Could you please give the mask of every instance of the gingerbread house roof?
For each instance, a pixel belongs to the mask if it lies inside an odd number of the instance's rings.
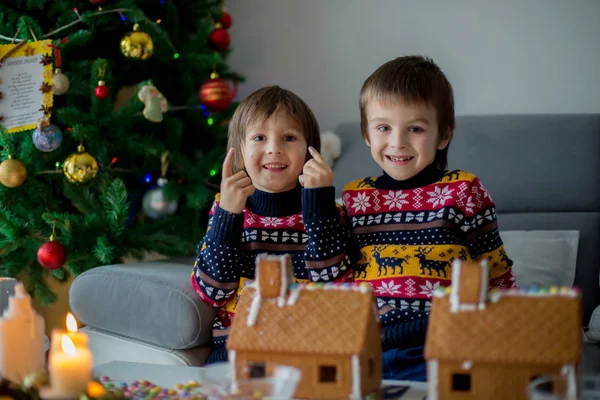
[[[580,295],[577,290],[566,289],[546,291],[533,290],[527,291],[515,289],[488,293],[484,308],[463,311],[452,308],[451,288],[442,293],[438,292],[432,302],[426,342],[425,355],[428,360],[438,360],[462,362],[466,361],[505,364],[553,365],[560,364],[574,364],[578,362],[580,354],[582,317]]]
[[[258,307],[253,305],[256,296],[261,296],[254,288],[246,286],[238,304],[227,346],[229,349],[262,352],[277,352],[340,355],[360,354],[367,341],[369,324],[379,324],[372,288],[368,285],[352,286],[348,284],[335,285],[300,284],[293,288],[281,307],[276,298],[260,298]],[[251,324],[248,317],[257,311],[255,319]],[[255,306],[258,310],[252,310]]]

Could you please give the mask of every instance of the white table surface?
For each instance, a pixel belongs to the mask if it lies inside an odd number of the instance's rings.
[[[99,365],[94,368],[94,375],[97,379],[103,376],[108,376],[114,382],[124,382],[128,383],[137,380],[146,380],[154,384],[162,387],[171,388],[179,383],[186,383],[190,380],[195,380],[201,383],[202,377],[202,367],[196,367],[164,365],[118,361],[114,361],[108,363]],[[384,385],[401,385],[410,386],[410,388],[405,394],[398,398],[402,400],[423,400],[426,396],[427,383],[383,380]]]

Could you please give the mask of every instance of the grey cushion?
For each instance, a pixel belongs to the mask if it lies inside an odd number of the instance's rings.
[[[143,262],[135,264],[122,264],[98,267],[81,274],[74,281],[70,289],[70,306],[76,317],[83,323],[92,327],[169,349],[185,349],[210,343],[212,324],[216,313],[215,309],[205,304],[193,290],[190,280],[192,265],[169,262]]]
[[[600,114],[564,114],[560,115],[504,115],[458,116],[455,134],[449,149],[449,168],[467,170],[479,176],[495,201],[501,230],[531,229],[580,230],[580,238],[575,284],[584,290],[584,316],[586,323],[594,308],[600,303],[600,291],[598,287],[598,273],[597,250],[600,246],[600,129]],[[334,166],[336,196],[340,196],[344,185],[353,180],[370,175],[380,176],[381,170],[373,160],[368,149],[361,136],[359,122],[342,123],[335,129],[342,141],[342,154]]]

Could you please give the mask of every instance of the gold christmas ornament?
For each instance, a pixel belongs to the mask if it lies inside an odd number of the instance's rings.
[[[25,166],[20,160],[14,159],[12,155],[9,155],[9,158],[1,163],[0,164],[0,183],[5,186],[10,188],[14,188],[20,186],[26,180],[27,176],[27,171]]]
[[[130,32],[123,37],[121,41],[120,48],[123,55],[129,58],[145,60],[151,57],[153,53],[153,47],[154,47],[152,39],[147,33],[139,30],[140,29],[139,24],[135,24],[132,32]]]
[[[64,162],[63,172],[68,181],[72,183],[86,183],[94,179],[97,174],[99,167],[97,160],[85,151],[84,145],[78,145],[78,152],[70,154]]]

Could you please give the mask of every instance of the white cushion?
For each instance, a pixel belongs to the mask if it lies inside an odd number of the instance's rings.
[[[500,235],[503,241],[507,255],[513,262],[513,268],[519,287],[535,287],[572,286],[574,282],[579,238],[579,231],[574,230],[564,231],[559,230],[533,231],[500,231]]]

